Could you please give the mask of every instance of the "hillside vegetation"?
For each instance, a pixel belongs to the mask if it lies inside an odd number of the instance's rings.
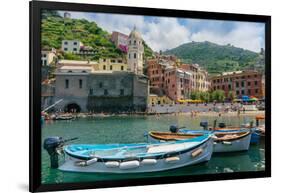
[[[230,45],[220,45],[205,41],[207,42],[194,42],[183,44],[173,49],[163,52],[166,54],[171,54],[175,55],[181,59],[186,63],[197,63],[207,69],[209,73],[213,74],[222,73],[220,72],[230,71],[241,70],[249,68],[254,67],[260,58],[258,53],[257,53]]]
[[[76,55],[68,53],[62,53],[61,58],[68,59],[83,60],[87,59],[94,60],[107,57],[112,58],[125,57],[125,54],[115,47],[115,46],[110,40],[110,34],[106,31],[101,28],[94,22],[83,19],[74,19],[68,18],[66,19],[62,17],[55,11],[48,11],[44,10],[42,16],[41,34],[42,40],[42,49],[48,49],[52,48],[61,49],[61,40],[77,40],[81,41],[84,45],[92,47],[95,54],[90,56],[84,56]],[[149,57],[152,56],[152,50],[144,43],[145,49],[145,57]]]

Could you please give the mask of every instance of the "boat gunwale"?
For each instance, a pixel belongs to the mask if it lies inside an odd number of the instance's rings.
[[[155,155],[139,157],[135,156],[130,157],[114,158],[104,158],[95,156],[91,157],[90,156],[88,157],[72,154],[66,150],[67,146],[64,148],[64,152],[69,156],[80,160],[82,161],[86,161],[95,158],[97,158],[97,162],[116,161],[125,161],[132,160],[132,159],[141,161],[141,160],[150,158],[157,159],[166,158],[172,156],[183,154],[189,151],[191,151],[205,144],[205,145],[211,140],[213,140],[211,136],[213,135],[208,135],[207,137],[198,144],[190,147],[183,150],[179,151],[166,152],[160,155],[159,154]],[[184,142],[182,143],[186,143],[188,142]]]

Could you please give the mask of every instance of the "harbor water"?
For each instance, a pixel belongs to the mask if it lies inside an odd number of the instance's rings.
[[[185,126],[190,129],[200,129],[199,126],[200,121],[208,121],[211,126],[216,118],[220,122],[224,122],[228,125],[238,126],[255,119],[255,115],[222,117],[210,116],[205,116],[201,115],[196,117],[192,117],[187,115],[175,115],[145,116],[133,115],[131,116],[113,116],[105,117],[83,118],[79,118],[69,121],[59,121],[45,122],[42,127],[42,142],[46,137],[53,136],[60,136],[66,139],[76,137],[80,138],[72,142],[81,144],[98,143],[133,143],[146,142],[146,138],[144,137],[144,133],[152,130],[163,131],[168,131],[171,124],[176,124],[180,127]],[[114,174],[92,173],[85,173],[63,172],[57,169],[51,169],[50,166],[49,156],[42,146],[42,184],[65,183],[99,181],[125,179],[132,179],[150,177],[173,176],[211,174],[232,172],[255,171],[265,170],[264,143],[262,140],[259,144],[251,145],[249,151],[245,152],[226,153],[214,154],[209,162],[168,171],[136,174]],[[63,163],[63,158],[61,155],[60,162]]]

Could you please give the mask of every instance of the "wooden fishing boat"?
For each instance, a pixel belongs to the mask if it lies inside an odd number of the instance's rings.
[[[213,139],[211,138],[212,134],[203,134],[189,139],[160,143],[151,144],[147,143],[135,144],[72,144],[63,146],[63,151],[66,154],[64,163],[60,166],[58,168],[63,171],[78,172],[90,172],[113,173],[131,173],[154,172],[168,170],[183,167],[208,161],[210,160],[213,150]],[[55,146],[49,145],[51,146],[46,145],[48,151],[51,156],[54,151],[52,150]],[[48,145],[48,140],[52,143],[52,139],[46,139]],[[51,165],[57,167],[57,163]],[[52,159],[55,161],[58,159]]]
[[[181,130],[177,133],[167,132],[162,132],[152,131],[148,133],[148,137],[149,141],[153,141],[153,142],[157,141],[159,142],[163,141],[182,140],[189,138],[195,135],[209,134],[212,133],[214,134],[213,139],[214,137],[214,147],[213,152],[225,152],[244,151],[249,149],[249,148],[251,136],[251,131],[241,130],[242,131],[224,132],[215,132],[203,130],[191,130],[179,129]]]

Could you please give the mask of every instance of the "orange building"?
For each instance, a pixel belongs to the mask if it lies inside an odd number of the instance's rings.
[[[211,77],[211,86],[212,90],[224,90],[225,92],[225,96],[228,97],[230,92],[231,91],[232,91],[234,95],[238,98],[244,95],[253,96],[259,98],[263,98],[264,96],[263,88],[262,83],[263,77],[261,72],[251,70],[247,70],[247,71],[226,72],[216,76]]]

